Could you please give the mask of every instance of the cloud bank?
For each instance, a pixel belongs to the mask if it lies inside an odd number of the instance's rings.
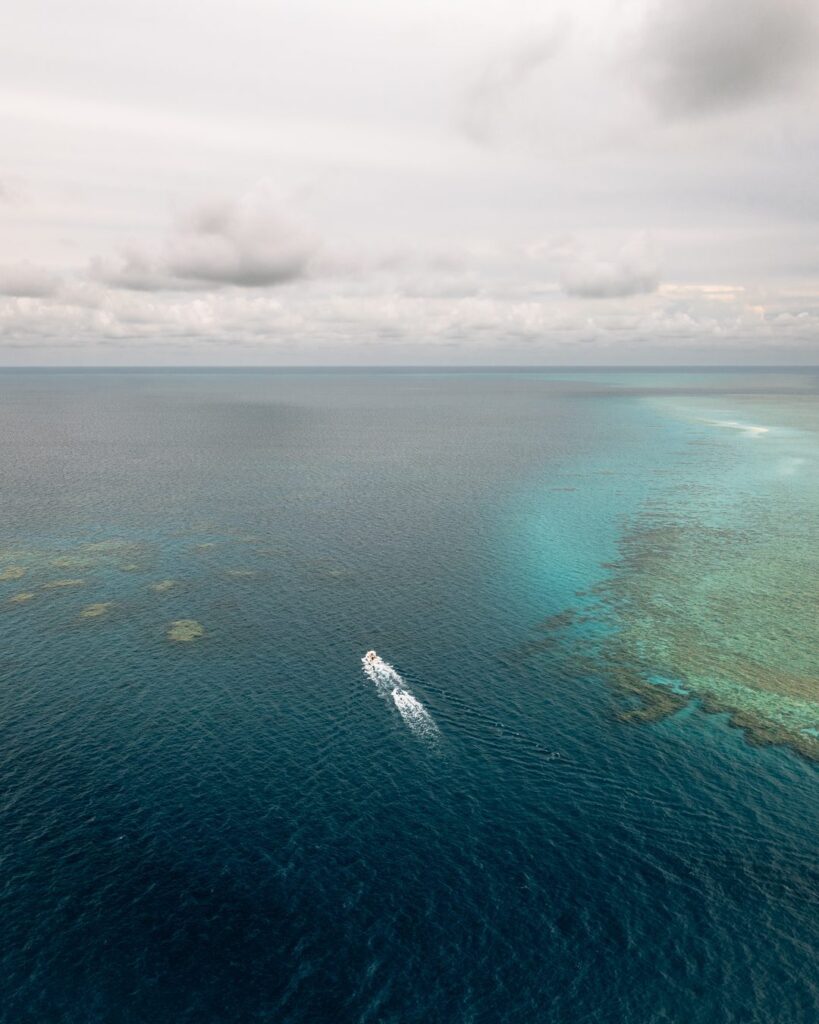
[[[155,20],[124,6],[109,16],[93,3],[21,7],[0,38],[0,126],[5,144],[0,196],[0,363],[416,363],[817,362],[819,287],[816,276],[819,205],[819,62],[816,0],[558,0],[545,12],[539,0],[507,0],[333,4],[316,0],[297,5],[213,4],[196,20],[185,0],[165,0]]]

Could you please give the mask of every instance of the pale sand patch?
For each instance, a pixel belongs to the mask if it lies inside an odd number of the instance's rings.
[[[81,612],[80,616],[87,619],[100,617],[108,613],[114,602],[101,602],[86,606]]]
[[[205,633],[204,627],[197,621],[190,619],[184,619],[172,622],[168,631],[167,636],[169,640],[179,642],[190,642],[201,638]]]
[[[18,566],[10,566],[0,571],[0,581],[10,581],[20,579],[25,575],[27,571],[24,567]]]
[[[31,592],[21,592],[14,595],[8,599],[10,603],[16,603],[20,604],[29,601],[35,597],[35,593]]]

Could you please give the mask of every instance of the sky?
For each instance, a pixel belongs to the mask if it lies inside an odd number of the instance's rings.
[[[0,365],[534,365],[817,364],[819,358],[819,0],[392,0],[140,0],[139,4],[108,0],[0,0]]]

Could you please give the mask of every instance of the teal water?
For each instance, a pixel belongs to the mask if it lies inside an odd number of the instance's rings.
[[[813,1021],[819,1012],[817,794],[811,739],[819,689],[810,640],[819,593],[816,563],[816,372],[19,372],[0,373],[0,774],[0,978],[2,1022],[497,1022]],[[359,658],[372,646],[394,666],[414,703],[396,703],[363,674]],[[758,435],[725,423],[767,426]]]

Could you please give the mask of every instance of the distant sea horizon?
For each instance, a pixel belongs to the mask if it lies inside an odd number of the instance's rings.
[[[233,364],[178,363],[173,364],[0,364],[0,371],[66,370],[74,372],[93,372],[99,370],[190,371],[314,370],[318,371],[341,370],[353,372],[374,371],[483,371],[494,372],[530,370],[534,372],[553,371],[584,371],[685,372],[689,371],[718,372],[762,372],[778,370],[793,371],[819,369],[819,364],[791,363],[734,364],[730,363],[710,364],[706,363],[654,364],[605,363],[597,364],[479,364],[439,364],[429,363],[407,364],[352,363],[280,364]]]

